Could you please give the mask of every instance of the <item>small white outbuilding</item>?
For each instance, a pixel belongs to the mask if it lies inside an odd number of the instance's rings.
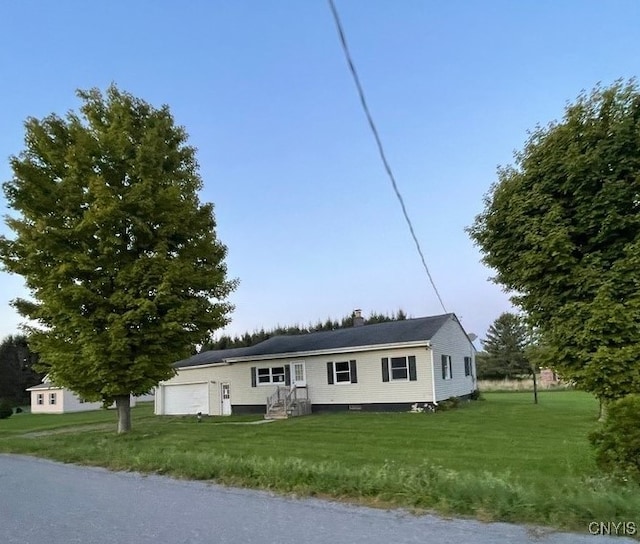
[[[31,413],[36,414],[57,414],[97,410],[103,408],[103,402],[89,402],[85,401],[72,391],[68,389],[57,386],[49,381],[49,377],[45,376],[42,383],[27,389],[31,395]],[[136,397],[131,397],[131,407],[136,406]],[[153,400],[152,396],[149,400]]]

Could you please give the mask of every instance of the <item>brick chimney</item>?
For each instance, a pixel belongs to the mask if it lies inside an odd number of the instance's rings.
[[[364,318],[362,317],[362,313],[361,309],[355,309],[353,313],[353,326],[356,327],[362,326],[366,323],[365,322]]]

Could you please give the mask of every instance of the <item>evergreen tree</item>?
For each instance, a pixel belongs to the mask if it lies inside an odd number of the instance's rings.
[[[41,382],[43,375],[35,371],[33,367],[37,362],[38,356],[30,351],[27,342],[27,337],[23,335],[9,335],[3,339],[0,345],[0,399],[6,399],[15,404],[28,404],[30,400],[29,395],[26,389]]]
[[[531,374],[531,367],[524,352],[528,344],[527,326],[521,316],[507,312],[499,316],[489,328],[485,338],[482,342],[484,352],[478,358],[478,378],[483,379],[489,378],[498,379],[514,379]]]

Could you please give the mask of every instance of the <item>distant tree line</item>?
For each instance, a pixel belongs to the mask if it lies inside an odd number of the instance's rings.
[[[14,405],[29,404],[30,399],[26,389],[41,382],[44,375],[34,371],[33,366],[38,360],[38,355],[30,351],[27,344],[27,337],[23,335],[9,335],[3,339],[0,345],[0,399],[5,400]]]
[[[307,334],[313,332],[328,331],[354,327],[355,312],[350,315],[346,316],[339,320],[328,318],[324,321],[318,321],[315,325],[303,326],[298,325],[286,326],[278,326],[274,328],[266,330],[263,328],[252,333],[246,332],[244,334],[235,336],[223,335],[217,339],[212,339],[201,347],[200,351],[218,350],[252,346],[264,341],[274,336]],[[381,313],[373,312],[368,318],[364,318],[364,325],[396,321],[407,320],[407,314],[400,308],[396,313],[390,315]]]

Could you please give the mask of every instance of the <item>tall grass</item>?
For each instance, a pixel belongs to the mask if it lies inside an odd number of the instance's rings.
[[[505,391],[509,392],[526,391],[534,391],[533,379],[529,378],[518,380],[509,379],[497,380],[477,380],[478,389],[482,392],[494,392]],[[570,390],[574,388],[570,384],[563,382],[542,382],[538,377],[537,387],[539,391],[553,391]]]
[[[121,437],[100,429],[30,438],[13,434],[0,441],[0,450],[42,455],[69,462],[95,464],[115,469],[151,472],[304,495],[318,495],[387,506],[394,505],[493,520],[528,522],[585,531],[589,522],[604,520],[635,520],[640,509],[640,494],[637,486],[619,486],[598,474],[585,436],[597,418],[598,404],[589,396],[576,392],[543,393],[540,405],[533,405],[527,394],[486,394],[487,400],[470,403],[455,411],[432,414],[338,414],[304,417],[261,425],[226,425],[224,418],[208,418],[200,424],[193,418],[165,418],[135,412],[133,433]]]

